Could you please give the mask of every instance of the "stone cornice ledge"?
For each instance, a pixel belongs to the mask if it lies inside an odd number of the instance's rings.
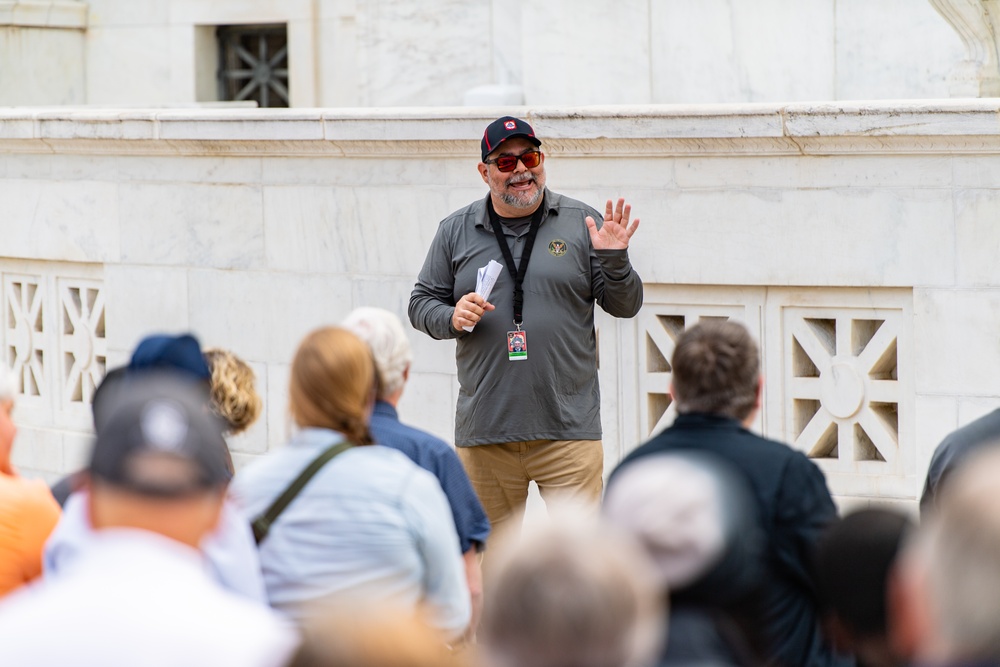
[[[19,27],[68,29],[86,30],[87,26],[87,18],[88,4],[77,0],[0,0],[0,27],[14,26]]]
[[[513,112],[532,122],[550,152],[573,155],[655,155],[812,154],[1000,153],[1000,99],[969,99],[772,105],[768,104],[515,108],[377,108],[273,110],[237,109],[134,110],[71,108],[0,108],[0,153],[33,152],[179,154],[301,155],[306,154],[357,155],[441,155],[475,151],[484,126],[498,116]]]

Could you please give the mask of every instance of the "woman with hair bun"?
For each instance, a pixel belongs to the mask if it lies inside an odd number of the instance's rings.
[[[248,465],[235,479],[233,489],[250,517],[262,516],[308,465],[333,446],[346,441],[351,445],[324,464],[277,517],[260,544],[261,562],[270,604],[302,622],[326,609],[357,598],[422,609],[431,624],[450,638],[461,636],[469,619],[470,609],[462,562],[455,547],[458,538],[447,501],[437,479],[397,451],[372,444],[367,424],[375,397],[375,369],[367,345],[345,329],[330,327],[314,331],[301,342],[290,369],[289,412],[298,429],[287,445]]]

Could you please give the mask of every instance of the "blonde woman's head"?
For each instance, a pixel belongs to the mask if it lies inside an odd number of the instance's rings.
[[[216,348],[208,348],[203,354],[211,373],[211,407],[225,421],[228,434],[235,435],[246,430],[258,419],[262,408],[261,398],[256,389],[256,378],[253,370],[244,360],[227,350]]]
[[[375,384],[375,371],[369,347],[355,335],[344,329],[336,327],[325,327],[312,332],[301,342],[292,363],[289,391],[290,412],[298,427],[318,427],[339,431],[356,444],[370,444],[372,440],[368,431],[368,422],[374,398]]]

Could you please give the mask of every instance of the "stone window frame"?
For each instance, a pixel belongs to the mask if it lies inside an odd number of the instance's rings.
[[[289,72],[291,64],[288,57],[288,41],[287,26],[283,24],[243,24],[232,26],[219,26],[216,31],[219,50],[219,66],[217,71],[220,101],[234,101],[255,100],[260,108],[287,108],[290,104]],[[243,44],[245,39],[253,43],[248,47]]]
[[[318,47],[315,26],[317,19],[313,0],[257,0],[250,4],[243,0],[173,0],[170,5],[169,19],[171,27],[171,82],[177,89],[174,96],[178,99],[197,99],[201,87],[197,58],[210,52],[216,57],[217,51],[201,43],[205,35],[210,35],[214,47],[214,30],[220,26],[284,24],[287,30],[288,44],[288,60],[292,65],[287,76],[291,107],[315,107],[318,103],[317,70]]]

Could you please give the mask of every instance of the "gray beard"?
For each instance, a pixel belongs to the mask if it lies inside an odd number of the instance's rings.
[[[528,200],[524,200],[514,193],[504,192],[499,195],[500,199],[509,206],[516,208],[526,209],[535,206],[543,195],[543,188],[538,188],[533,196]]]

